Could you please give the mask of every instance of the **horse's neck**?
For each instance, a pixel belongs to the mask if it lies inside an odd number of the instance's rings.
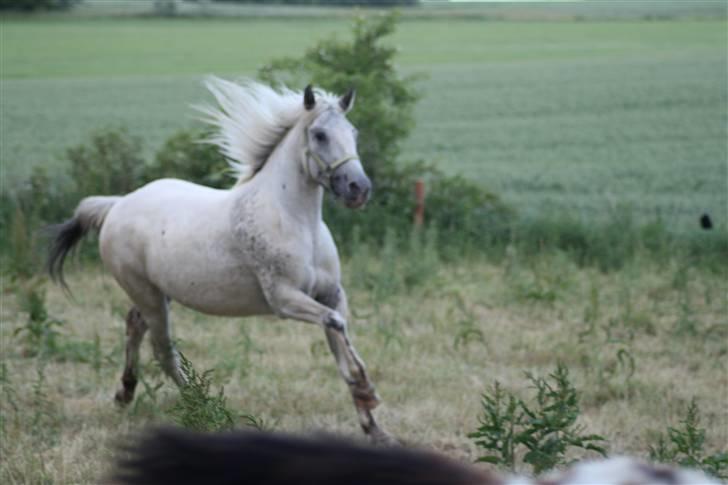
[[[311,179],[304,171],[303,163],[304,151],[303,139],[304,133],[303,125],[299,122],[288,133],[270,156],[256,177],[261,185],[261,189],[276,198],[284,209],[298,219],[317,227],[321,220],[323,193],[322,187]]]

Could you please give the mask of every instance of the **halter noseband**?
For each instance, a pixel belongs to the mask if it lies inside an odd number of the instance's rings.
[[[308,176],[317,180],[320,184],[325,185],[321,179],[325,177],[330,178],[334,171],[339,167],[352,160],[358,159],[358,155],[347,155],[329,164],[325,162],[315,153],[308,147],[305,149],[304,169]],[[310,157],[315,161],[319,168],[319,172],[318,177],[313,177],[308,167],[308,158]]]

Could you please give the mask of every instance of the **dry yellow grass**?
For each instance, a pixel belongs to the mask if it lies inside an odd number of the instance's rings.
[[[479,452],[466,435],[477,427],[481,394],[498,379],[505,388],[525,395],[528,391],[524,369],[545,376],[560,360],[570,368],[573,382],[582,395],[582,425],[608,439],[610,452],[644,455],[656,432],[677,424],[691,398],[697,397],[708,433],[707,450],[716,451],[728,442],[726,409],[728,382],[726,371],[726,284],[723,278],[671,263],[659,265],[639,261],[619,272],[605,275],[591,269],[580,269],[557,255],[522,261],[514,253],[498,265],[482,261],[439,266],[439,273],[413,289],[400,291],[377,305],[372,300],[372,286],[355,280],[345,264],[354,316],[350,321],[356,343],[385,402],[378,412],[382,424],[404,442],[437,449],[460,460],[474,460]],[[108,273],[92,265],[81,269],[77,263],[67,276],[77,301],[70,301],[58,288],[47,286],[48,313],[64,321],[63,334],[92,343],[98,335],[102,357],[98,368],[88,363],[47,361],[25,356],[23,345],[13,333],[27,320],[8,281],[4,281],[0,357],[7,373],[1,403],[3,430],[0,483],[87,483],[99,480],[116,452],[113,444],[128,432],[165,420],[164,412],[176,399],[176,390],[151,363],[148,343],[143,354],[145,380],[150,386],[165,382],[154,394],[139,386],[136,405],[120,411],[111,400],[121,375],[124,321],[129,302]],[[173,304],[174,329],[180,348],[199,370],[215,368],[215,385],[224,385],[230,409],[257,416],[277,430],[301,432],[317,429],[360,437],[353,406],[324,343],[322,331],[312,325],[274,319],[222,319],[203,316]],[[478,329],[484,338],[455,343],[463,328]],[[622,348],[634,359],[633,375],[626,360],[617,358]],[[40,368],[45,379],[38,385]]]

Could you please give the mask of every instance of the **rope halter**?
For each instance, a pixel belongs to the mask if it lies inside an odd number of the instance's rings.
[[[328,164],[322,160],[319,156],[308,147],[305,149],[304,170],[308,176],[316,180],[320,184],[330,189],[330,183],[323,183],[325,179],[328,182],[330,178],[335,170],[349,161],[359,159],[358,155],[351,154],[343,157],[330,164]],[[318,177],[313,177],[308,166],[308,158],[314,159],[319,169]]]

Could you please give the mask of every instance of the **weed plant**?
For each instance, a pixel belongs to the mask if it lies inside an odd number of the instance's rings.
[[[180,352],[180,359],[181,369],[186,381],[180,388],[180,397],[168,413],[178,425],[197,431],[219,431],[232,429],[235,422],[233,413],[228,409],[223,387],[215,394],[211,394],[211,379],[212,369],[200,373],[195,370],[192,363]]]
[[[696,399],[693,399],[687,408],[685,417],[680,423],[680,427],[668,427],[666,433],[660,433],[657,437],[656,444],[649,447],[649,454],[651,459],[658,462],[678,465],[691,468],[698,468],[715,477],[722,480],[728,480],[728,451],[721,451],[707,456],[704,447],[706,436],[706,430],[700,427],[700,410]]]
[[[596,434],[582,435],[583,428],[576,423],[580,413],[578,393],[570,382],[568,369],[561,364],[546,378],[537,377],[528,372],[524,373],[535,391],[535,398],[528,402],[504,390],[497,381],[490,393],[482,394],[482,412],[479,429],[469,435],[477,446],[488,453],[477,460],[503,466],[514,472],[519,468],[519,460],[530,466],[533,473],[538,474],[557,466],[567,464],[566,453],[571,447],[596,452],[606,457],[606,449],[602,446],[606,439]]]
[[[100,348],[97,340],[92,342],[76,339],[61,332],[64,325],[63,321],[49,315],[46,307],[45,282],[45,278],[37,277],[18,284],[18,299],[20,310],[27,314],[26,324],[16,328],[13,333],[23,346],[23,354],[27,357],[33,357],[42,356],[46,359],[51,359],[61,362],[67,361],[89,363],[96,363],[96,369],[100,367]]]

